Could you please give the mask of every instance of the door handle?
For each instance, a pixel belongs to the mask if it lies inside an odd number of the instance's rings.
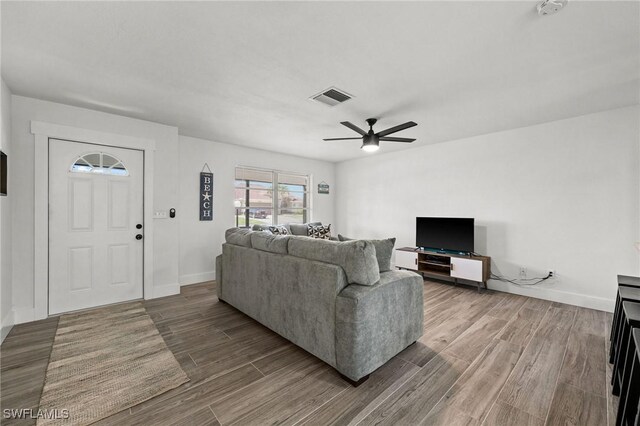
[[[136,240],[140,240],[144,237],[143,236],[142,234],[138,234],[135,236]]]

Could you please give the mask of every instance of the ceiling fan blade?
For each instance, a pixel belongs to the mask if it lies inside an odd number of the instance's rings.
[[[417,123],[411,121],[390,128],[377,133],[378,137],[383,137],[390,134],[406,129],[412,127],[417,126]]]
[[[410,143],[416,140],[416,139],[407,138],[391,137],[380,137],[380,141],[400,142],[403,142]]]
[[[347,121],[343,122],[341,122],[341,124],[353,130],[363,136],[367,134],[367,132],[366,132],[357,126]]]
[[[345,140],[362,140],[362,138],[358,137],[354,137],[352,138],[333,138],[323,139],[324,141],[328,141]]]

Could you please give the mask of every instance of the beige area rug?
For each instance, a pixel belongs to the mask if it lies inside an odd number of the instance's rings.
[[[185,383],[189,380],[163,339],[141,303],[136,302],[102,308],[80,313],[64,315],[60,318],[46,374],[44,387],[40,402],[40,412],[59,419],[38,418],[37,425],[87,425],[126,409]]]

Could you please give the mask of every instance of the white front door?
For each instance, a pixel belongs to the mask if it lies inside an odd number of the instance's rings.
[[[49,315],[135,299],[143,298],[143,155],[142,151],[49,139]]]

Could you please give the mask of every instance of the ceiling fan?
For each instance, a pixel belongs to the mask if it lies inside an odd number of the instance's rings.
[[[361,149],[368,152],[373,152],[379,149],[379,141],[412,143],[416,139],[395,137],[388,137],[386,136],[418,125],[416,122],[410,121],[387,129],[376,133],[373,130],[373,126],[378,120],[374,118],[369,118],[366,121],[370,128],[368,133],[357,126],[347,121],[340,123],[343,125],[353,130],[361,135],[363,137],[339,138],[332,138],[324,139],[325,141],[344,140],[353,140],[362,139],[363,144],[362,144]]]

